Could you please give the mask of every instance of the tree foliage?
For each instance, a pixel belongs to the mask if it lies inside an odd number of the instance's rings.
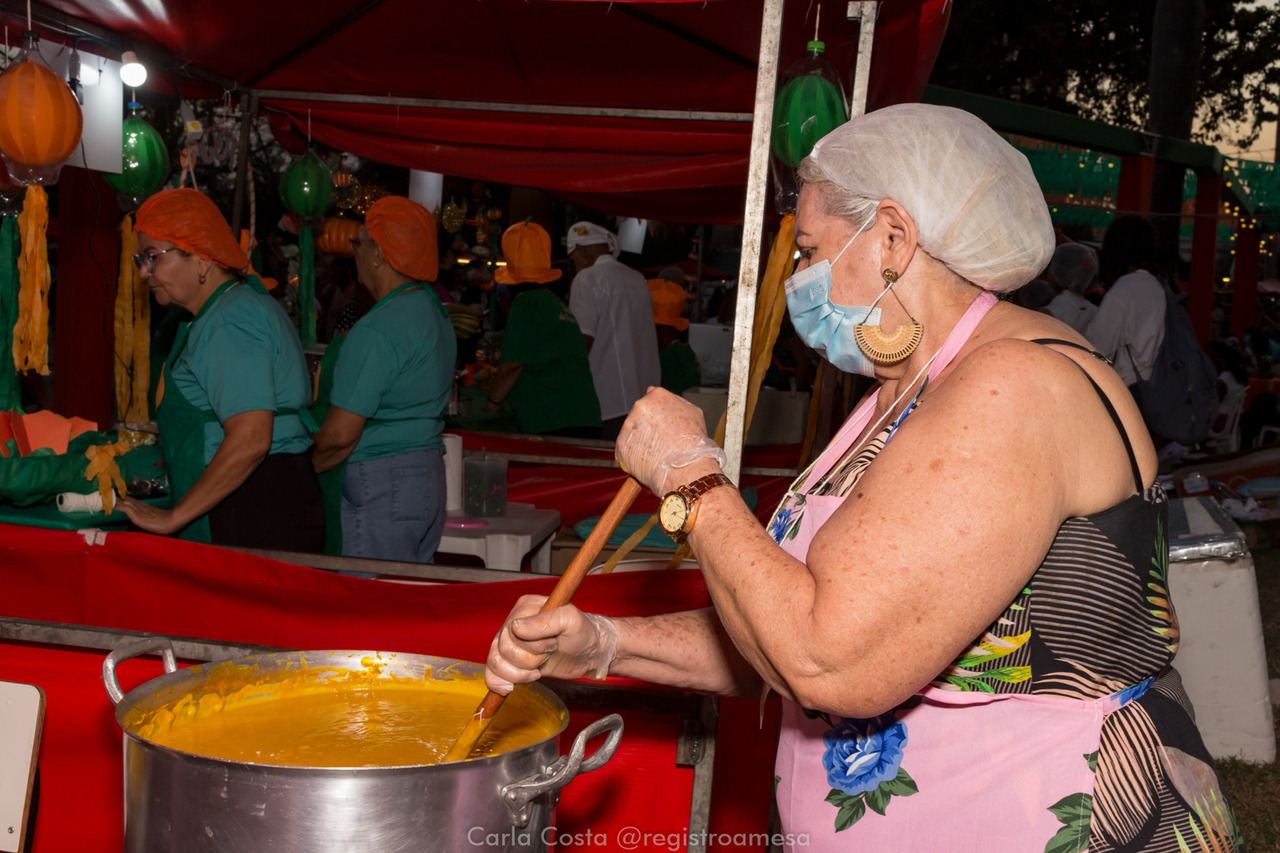
[[[1027,103],[1136,129],[1146,128],[1150,50],[1155,0],[1068,0],[1056,3],[1028,3],[1023,0],[956,0],[949,29],[931,79],[935,84]],[[1274,3],[1251,0],[1205,0],[1205,28],[1194,136],[1199,141],[1247,147],[1257,140],[1263,122],[1275,119],[1280,91],[1280,70],[1275,61],[1275,47],[1280,41],[1280,9]]]

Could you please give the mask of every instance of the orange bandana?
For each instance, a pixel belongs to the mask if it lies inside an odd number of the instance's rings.
[[[401,196],[386,196],[375,202],[366,214],[366,230],[381,249],[383,256],[392,268],[416,281],[431,282],[436,279],[438,271],[437,243],[435,222],[430,212],[421,204]]]
[[[248,258],[236,239],[221,212],[210,198],[197,190],[186,188],[166,190],[155,194],[145,201],[136,214],[135,230],[158,240],[166,241],[185,251],[213,261],[224,268],[241,273],[249,267]]]

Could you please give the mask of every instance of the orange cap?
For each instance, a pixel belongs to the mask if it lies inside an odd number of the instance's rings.
[[[551,243],[549,235],[539,224],[528,222],[515,224],[504,232],[501,243],[506,266],[497,269],[494,276],[496,282],[509,285],[527,282],[538,283],[548,283],[559,279],[562,275],[562,270],[552,269],[550,263]]]
[[[222,213],[211,199],[198,190],[187,188],[160,191],[146,200],[138,210],[135,219],[135,230],[158,240],[167,241],[182,250],[212,261],[229,270],[243,273],[249,266],[249,259],[234,236]]]
[[[382,250],[382,254],[393,269],[417,281],[432,282],[437,278],[438,266],[436,227],[431,213],[422,205],[403,196],[385,196],[371,205],[366,216],[366,230]]]
[[[682,331],[689,327],[689,321],[681,316],[687,301],[686,291],[679,285],[665,279],[660,278],[647,280],[652,299],[655,324],[671,326]]]

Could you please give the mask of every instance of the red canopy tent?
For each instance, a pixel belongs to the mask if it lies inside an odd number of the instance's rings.
[[[387,163],[464,177],[545,189],[598,210],[667,222],[741,222],[752,123],[763,2],[557,2],[553,0],[482,0],[431,4],[413,0],[314,0],[305,4],[235,0],[198,4],[180,0],[47,0],[32,7],[49,40],[80,36],[106,43],[106,53],[131,47],[151,70],[156,89],[179,84],[187,97],[256,91],[281,142],[300,151],[307,131],[322,144]],[[919,98],[940,45],[950,10],[949,0],[890,0],[879,5],[867,109]],[[856,60],[858,24],[845,19],[845,3],[829,3],[818,34],[848,87]],[[803,55],[814,30],[818,4],[793,2],[784,11],[779,68]],[[25,0],[0,0],[3,20],[15,32],[25,26]]]

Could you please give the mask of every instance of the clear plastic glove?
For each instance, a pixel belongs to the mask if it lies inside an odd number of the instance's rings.
[[[647,394],[634,405],[615,444],[616,459],[624,470],[659,496],[682,484],[682,478],[671,474],[701,458],[711,458],[722,468],[728,459],[721,447],[708,437],[704,414],[699,407],[661,388],[650,388]]]
[[[518,601],[491,645],[486,665],[485,678],[487,688],[494,693],[507,694],[513,690],[515,684],[532,682],[545,675],[565,679],[589,676],[598,680],[605,678],[616,654],[618,632],[613,622],[606,617],[582,612],[572,605],[565,605],[542,614],[538,612],[546,600],[545,596],[523,596]]]

